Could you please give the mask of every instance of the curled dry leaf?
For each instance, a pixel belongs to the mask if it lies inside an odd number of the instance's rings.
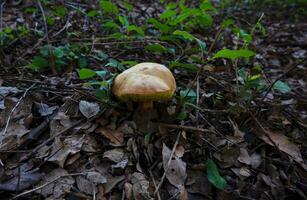
[[[182,186],[183,186],[187,176],[186,171],[186,163],[184,162],[179,158],[175,155],[171,158],[171,151],[164,143],[163,146],[162,155],[163,163],[163,167],[166,172],[166,176],[170,183],[178,188]],[[171,160],[169,166],[168,165],[170,158]]]
[[[93,103],[82,100],[79,103],[79,109],[82,114],[87,118],[90,118],[96,115],[100,112],[100,108],[98,104],[97,103]]]

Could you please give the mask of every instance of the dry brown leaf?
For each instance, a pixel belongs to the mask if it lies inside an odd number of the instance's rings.
[[[271,141],[272,140],[280,150],[286,153],[292,157],[292,158],[298,162],[303,162],[303,159],[299,149],[295,144],[289,141],[288,137],[280,133],[275,133],[270,131],[266,131],[267,134],[269,134],[269,136],[271,139],[271,140],[265,135],[264,134],[260,135],[260,138],[268,144],[272,146],[274,146]]]
[[[146,178],[144,174],[136,172],[132,174],[131,181],[133,185],[132,187],[134,199],[137,200],[154,199],[152,198],[151,198],[149,193],[148,190],[149,186],[149,182]]]
[[[164,170],[167,170],[166,175],[166,176],[170,183],[178,188],[185,185],[184,184],[184,183],[187,176],[186,171],[186,163],[176,156],[175,155],[171,158],[171,151],[164,143],[163,145],[162,156],[163,160],[163,164]],[[170,162],[169,166],[168,167],[169,159],[172,159]]]
[[[108,139],[115,145],[120,145],[122,144],[124,140],[124,136],[122,132],[117,130],[112,130],[102,127],[101,127],[96,130],[97,132],[102,134],[102,135]]]
[[[238,157],[238,161],[242,163],[246,163],[244,164],[250,165],[252,161],[251,158],[248,153],[246,149],[244,148],[240,148],[240,156]]]
[[[63,177],[52,183],[44,187],[40,190],[35,191],[45,197],[49,196],[49,198],[52,198],[57,199],[64,196],[65,194],[69,192],[75,182],[74,178],[70,177]],[[43,178],[43,180],[37,185],[42,185],[57,179],[58,177],[63,176],[68,174],[68,172],[66,170],[59,168],[52,171]]]
[[[103,157],[106,158],[107,158],[113,161],[114,162],[118,163],[122,161],[124,158],[124,153],[123,149],[118,148],[114,148],[114,149],[109,150],[105,152],[104,153]]]

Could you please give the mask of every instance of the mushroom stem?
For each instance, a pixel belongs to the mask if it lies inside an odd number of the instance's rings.
[[[141,110],[146,110],[154,108],[153,107],[153,101],[148,101],[144,102],[140,102],[139,105]]]

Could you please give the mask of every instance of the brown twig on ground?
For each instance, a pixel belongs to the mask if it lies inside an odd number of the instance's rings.
[[[212,133],[212,131],[208,129],[205,129],[196,127],[181,125],[172,124],[160,123],[159,125],[163,127],[177,129],[179,129],[193,131],[207,133]]]
[[[70,173],[72,174],[68,174],[60,176],[59,176],[51,181],[37,187],[27,191],[21,193],[13,197],[12,199],[16,199],[18,198],[34,192],[43,188],[53,183],[62,178],[68,177],[71,176],[78,176],[82,175],[82,176],[86,174],[82,173]]]
[[[167,167],[164,172],[163,176],[162,176],[160,181],[154,193],[156,196],[157,194],[159,191],[159,190],[161,187],[165,179],[166,175],[167,171],[168,172],[172,159],[173,156],[175,152],[177,145],[178,145],[181,133],[181,131],[179,131],[177,135],[177,137],[171,152],[170,157],[167,164]]]
[[[157,190],[158,188],[157,183],[156,185],[156,181],[151,170],[150,169],[148,170],[153,181],[154,186],[157,191],[158,191],[157,194],[157,196],[158,200],[161,200],[161,196],[160,195],[159,190]]]
[[[33,84],[28,88],[25,91],[18,101],[12,109],[8,116],[4,130],[1,132],[0,139],[0,149],[2,146],[2,144],[4,136],[6,133],[8,129],[11,118],[14,112],[17,108],[21,102],[23,98],[25,98],[27,94],[36,84],[35,83]]]

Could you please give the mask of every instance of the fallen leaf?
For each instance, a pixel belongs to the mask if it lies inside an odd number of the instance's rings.
[[[124,139],[123,133],[121,131],[108,129],[103,127],[99,128],[96,131],[100,133],[105,137],[111,141],[114,145],[121,145],[123,143]]]
[[[255,169],[259,167],[262,161],[260,154],[259,154],[255,152],[255,154],[254,152],[251,156],[251,165],[253,169]]]
[[[214,160],[208,159],[207,162],[207,175],[209,182],[215,186],[216,187],[222,190],[227,186],[227,184],[224,178],[220,176],[219,172],[216,165],[213,161]]]
[[[109,193],[116,185],[125,179],[125,177],[123,174],[122,176],[110,177],[107,178],[107,183],[105,185],[105,194]]]
[[[116,163],[121,162],[124,158],[124,153],[123,149],[118,148],[114,148],[114,149],[109,150],[105,152],[104,153],[103,157],[106,158],[107,158]]]
[[[303,159],[299,149],[295,144],[289,141],[288,137],[280,133],[275,133],[270,131],[266,131],[269,136],[271,139],[271,140],[265,135],[263,134],[259,137],[268,144],[272,146],[274,146],[271,141],[272,140],[280,150],[286,153],[292,157],[292,158],[298,162],[303,162]]]
[[[50,107],[46,104],[42,103],[36,103],[36,104],[38,107],[38,111],[41,115],[42,116],[47,116],[53,114],[53,113],[58,107],[59,106],[54,106]]]
[[[81,149],[84,142],[84,135],[75,135],[67,137],[63,142],[60,138],[57,137],[52,145],[52,150],[51,155],[54,155],[48,159],[48,161],[53,162],[54,162],[59,165],[59,166],[64,167],[65,162],[68,156],[74,154],[78,153]]]
[[[87,118],[90,118],[96,115],[100,112],[100,108],[98,104],[97,103],[93,103],[82,100],[79,103],[79,109],[82,114]]]
[[[220,166],[223,168],[227,168],[233,166],[237,160],[240,154],[240,149],[235,147],[231,148],[225,148],[221,151],[213,154],[215,158],[219,161]]]
[[[43,176],[43,174],[36,169],[34,170],[33,170],[25,172],[21,172],[21,174],[20,175],[16,174],[14,177],[3,183],[0,183],[0,190],[7,191],[20,191],[25,189],[40,181]]]
[[[87,194],[93,195],[96,190],[96,185],[90,181],[85,177],[81,176],[79,176],[76,178],[76,182],[78,189],[82,192],[83,192]]]
[[[162,155],[163,163],[163,167],[166,172],[166,177],[172,185],[176,186],[178,188],[185,185],[184,184],[184,183],[187,176],[186,171],[186,163],[184,162],[179,158],[175,155],[171,158],[171,150],[164,144],[163,145]],[[171,159],[169,166],[168,167],[168,163],[170,159]]]
[[[248,165],[250,165],[252,161],[251,162],[251,157],[249,155],[246,149],[244,148],[240,148],[240,156],[238,157],[238,161],[242,163],[244,163]]]
[[[125,194],[127,200],[132,200],[133,198],[132,193],[133,195],[133,191],[132,186],[130,183],[126,182],[124,186]]]
[[[19,92],[20,92],[22,91],[15,87],[10,87],[0,86],[0,99],[2,99],[8,95],[11,94],[15,94]]]
[[[133,185],[133,187],[132,185],[134,199],[137,200],[153,199],[150,195],[148,191],[149,185],[149,181],[147,180],[146,179],[145,175],[141,173],[136,172],[132,174],[131,181]]]
[[[67,193],[69,192],[75,182],[74,178],[70,177],[66,177],[58,178],[60,177],[68,174],[69,173],[65,170],[60,168],[56,169],[55,169],[45,176],[42,181],[38,184],[38,186],[54,181],[53,183],[47,185],[40,190],[34,191],[46,197],[48,196],[50,198],[56,199],[62,197]]]

